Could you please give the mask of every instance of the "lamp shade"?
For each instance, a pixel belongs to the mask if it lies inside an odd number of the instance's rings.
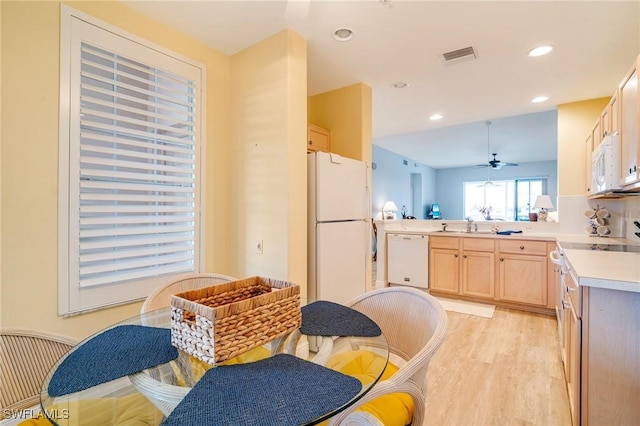
[[[547,195],[541,195],[537,197],[533,207],[535,208],[550,209],[554,207],[552,202],[549,196]]]
[[[390,211],[394,212],[399,210],[393,201],[388,201],[384,204],[383,209],[383,211]]]

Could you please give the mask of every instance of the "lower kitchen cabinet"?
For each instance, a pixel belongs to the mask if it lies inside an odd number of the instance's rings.
[[[640,293],[590,287],[577,286],[577,279],[571,271],[563,272],[563,289],[561,323],[562,352],[573,425],[640,425],[640,327]]]
[[[547,308],[547,270],[548,266],[546,241],[512,240],[507,241],[501,240],[499,244],[499,300]]]
[[[459,262],[460,258],[459,251],[459,238],[453,237],[438,237],[432,236],[429,241],[430,245],[429,262],[429,283],[430,291],[435,292],[454,294],[458,294],[460,289],[459,280]]]
[[[430,255],[430,291],[437,293],[445,293],[476,298],[494,298],[495,290],[495,248],[493,239],[444,237],[430,237],[431,246]]]
[[[563,353],[564,368],[571,414],[573,425],[580,425],[581,379],[581,358],[582,352],[581,345],[582,343],[581,304],[578,291],[580,291],[570,273],[566,272],[564,277],[562,307],[563,309],[562,319],[563,341],[561,346]]]
[[[554,293],[555,276],[549,266],[548,253],[556,244],[546,241],[475,237],[432,236],[430,237],[429,272],[429,292],[445,296],[449,295],[478,301],[489,300],[494,303],[516,308],[520,307],[543,312],[554,312],[556,304],[556,298]]]

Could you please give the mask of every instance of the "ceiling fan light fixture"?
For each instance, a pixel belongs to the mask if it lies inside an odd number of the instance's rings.
[[[342,28],[335,29],[332,34],[332,37],[337,41],[341,42],[345,42],[349,41],[354,37],[354,33],[352,29],[346,27],[342,27]]]
[[[539,46],[532,49],[528,52],[528,56],[533,57],[537,57],[545,55],[549,53],[553,50],[553,46],[551,45],[541,45],[543,46]]]

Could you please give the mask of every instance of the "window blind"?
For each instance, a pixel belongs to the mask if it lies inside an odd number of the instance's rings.
[[[196,144],[195,135],[196,83],[180,76],[82,41],[80,64],[80,139],[77,169],[78,212],[78,264],[79,286],[83,288],[123,282],[162,275],[194,271],[196,263],[194,241],[196,229]]]

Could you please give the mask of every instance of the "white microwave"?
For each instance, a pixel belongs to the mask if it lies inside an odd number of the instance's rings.
[[[592,155],[591,184],[590,190],[592,195],[612,191],[616,191],[621,189],[618,183],[619,178],[620,156],[620,139],[618,133],[614,133],[605,137],[603,141],[593,150]]]

